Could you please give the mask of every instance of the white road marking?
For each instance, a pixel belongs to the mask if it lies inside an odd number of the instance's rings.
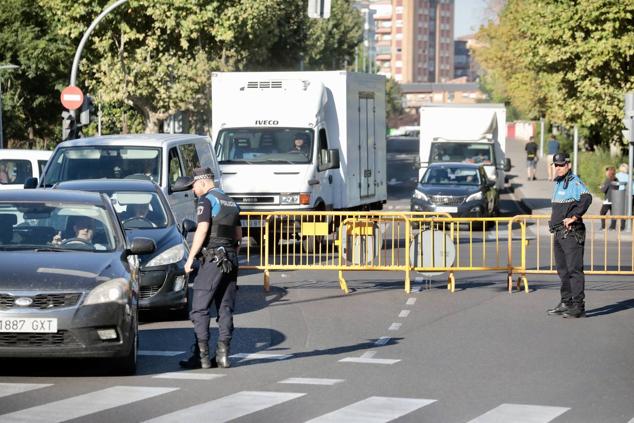
[[[215,423],[225,422],[262,410],[266,409],[285,402],[306,395],[303,393],[279,392],[245,391],[234,394],[181,410],[146,421],[146,423],[165,423],[169,422],[180,423],[185,421],[189,423],[200,422],[208,422],[212,420]]]
[[[226,376],[223,374],[207,373],[185,372],[168,372],[153,376],[153,378],[165,379],[192,380],[210,380],[220,378]]]
[[[21,383],[0,383],[0,397],[10,396],[11,395],[52,386],[52,384],[43,384]]]
[[[376,355],[376,351],[368,351],[361,355],[361,358],[371,358],[375,356]]]
[[[391,339],[391,338],[386,336],[382,336],[373,344],[378,345],[386,345]]]
[[[240,353],[229,356],[232,358],[239,358],[243,360],[283,360],[292,357],[292,354],[279,354],[257,353]]]
[[[95,413],[146,399],[177,390],[180,388],[146,387],[134,386],[115,386],[106,389],[72,397],[67,399],[53,402],[25,409],[8,414],[0,415],[0,422],[27,422],[31,423],[38,422],[46,423],[55,422],[61,422],[86,416]]]
[[[338,379],[316,378],[288,378],[277,383],[286,384],[295,384],[318,385],[334,385],[340,383],[344,381],[343,379]]]
[[[342,408],[308,421],[307,423],[324,423],[335,422],[358,423],[378,423],[389,422],[434,402],[436,400],[422,399],[379,397],[370,397],[366,399]]]
[[[408,316],[410,314],[410,310],[401,310],[401,311],[398,316],[400,318],[404,318]]]
[[[264,347],[269,344],[266,342],[258,342],[254,345],[259,349]]]
[[[374,364],[391,365],[397,363],[402,360],[396,359],[378,359],[374,358],[354,357],[348,357],[343,359],[339,360],[339,362],[362,363],[360,364]]]
[[[526,423],[545,423],[549,422],[570,409],[570,408],[532,405],[516,404],[503,404],[470,421],[469,423],[496,423],[503,422]]]
[[[393,331],[399,330],[402,324],[400,323],[392,323],[388,330]]]
[[[406,301],[406,305],[414,305],[416,302],[416,298],[408,298],[407,303]]]
[[[138,355],[143,356],[161,356],[170,357],[180,355],[186,353],[186,351],[166,351],[144,350],[140,350],[139,352],[138,350]]]
[[[277,299],[277,295],[268,295],[270,296],[266,296],[265,299],[268,303],[269,302],[275,299],[276,297]]]
[[[425,278],[423,277],[415,277],[415,281],[418,283],[422,283]]]

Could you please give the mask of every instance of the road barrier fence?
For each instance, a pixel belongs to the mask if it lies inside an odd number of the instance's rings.
[[[549,216],[535,215],[520,215],[512,217],[492,217],[456,218],[446,213],[402,212],[325,212],[245,212],[241,216],[245,241],[241,253],[241,268],[263,270],[265,291],[270,288],[271,271],[324,270],[337,271],[340,287],[347,294],[348,288],[343,272],[366,271],[404,272],[404,290],[409,293],[411,289],[411,271],[429,277],[447,273],[447,289],[454,293],[456,286],[456,272],[496,271],[505,273],[509,293],[515,287],[529,293],[528,274],[556,274],[553,237],[548,228]],[[634,243],[632,235],[624,231],[626,216],[586,216],[585,267],[585,273],[593,275],[634,275]],[[615,230],[609,229],[610,224],[615,222]]]

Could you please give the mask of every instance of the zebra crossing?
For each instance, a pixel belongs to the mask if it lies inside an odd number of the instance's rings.
[[[176,387],[133,386],[119,385],[50,402],[3,414],[0,408],[0,422],[22,422],[26,423],[47,422],[60,422],[87,417],[93,414],[117,408],[117,413],[125,422],[125,406],[138,403],[151,398],[169,395],[183,388]],[[281,391],[239,391],[222,397],[157,416],[147,416],[146,423],[191,422],[226,422],[271,408],[280,407],[311,394],[299,388]],[[323,410],[323,414],[306,421],[312,423],[346,422],[351,423],[376,423],[389,422],[415,412],[421,413],[419,418],[424,419],[424,407],[443,403],[436,399],[371,396],[333,410]],[[494,423],[503,422],[526,423],[548,423],[570,410],[566,407],[520,404],[502,404],[472,419],[468,423]],[[54,384],[18,383],[0,383],[0,398],[6,398],[31,391],[54,388]],[[321,386],[330,386],[346,382],[342,379],[310,378],[287,378],[277,383],[284,386],[295,385],[295,388],[308,385]],[[192,380],[213,380],[226,375],[191,372],[174,372],[152,376],[156,379]]]

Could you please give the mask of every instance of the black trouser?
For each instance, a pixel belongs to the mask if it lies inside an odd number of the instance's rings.
[[[608,211],[611,214],[613,214],[611,210],[612,210],[611,204],[603,204],[600,210],[600,215],[607,215]],[[611,229],[615,229],[616,227],[616,220],[611,219],[609,228]],[[601,229],[604,229],[606,224],[607,219],[603,220],[602,218],[601,223]]]
[[[214,300],[218,318],[219,334],[219,340],[230,343],[233,331],[233,314],[237,290],[237,277],[238,271],[237,260],[234,261],[234,270],[228,274],[224,274],[215,262],[205,261],[199,269],[194,281],[190,318],[194,325],[194,330],[198,341],[205,342],[209,341],[209,326],[210,322],[209,309],[212,300]]]
[[[585,297],[585,280],[583,266],[584,244],[580,244],[572,233],[568,233],[566,239],[563,232],[557,232],[554,238],[554,250],[555,262],[558,274],[561,281],[561,302],[568,304],[574,304],[583,305]]]

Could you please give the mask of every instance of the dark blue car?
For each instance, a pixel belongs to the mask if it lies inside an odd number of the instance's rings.
[[[188,313],[187,294],[188,283],[184,268],[189,252],[186,235],[195,225],[193,221],[177,222],[164,195],[158,186],[149,180],[139,179],[101,179],[70,181],[59,183],[54,188],[98,192],[108,195],[122,225],[129,239],[141,236],[154,240],[157,248],[153,253],[139,257],[141,267],[139,297],[139,309],[144,310],[170,311],[176,318],[185,319]]]

